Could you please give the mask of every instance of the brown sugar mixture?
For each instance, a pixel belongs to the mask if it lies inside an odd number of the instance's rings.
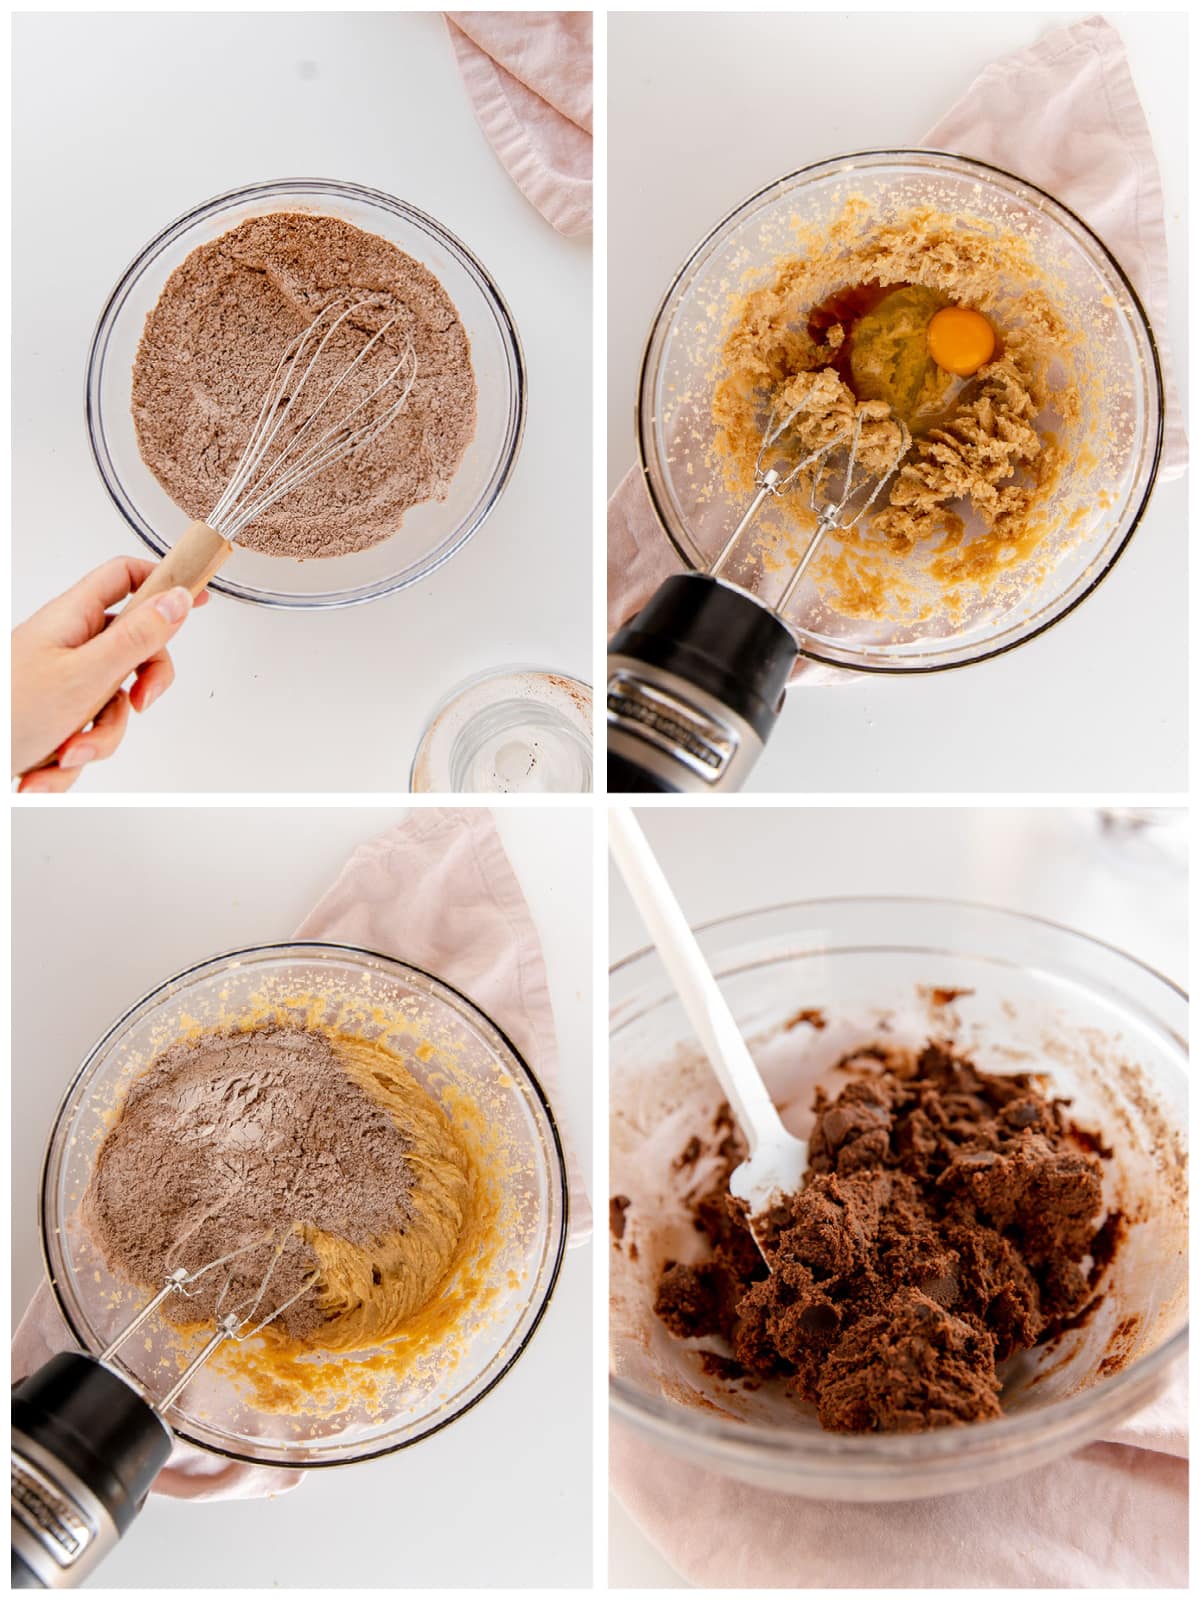
[[[141,455],[164,489],[187,516],[203,519],[212,512],[242,455],[279,357],[321,309],[348,290],[362,292],[372,305],[346,322],[328,348],[329,372],[347,367],[387,317],[397,320],[334,397],[341,416],[367,397],[405,357],[411,339],[417,373],[405,407],[377,438],[290,493],[247,525],[238,542],[250,550],[298,559],[344,555],[376,545],[397,532],[407,511],[424,502],[443,499],[476,429],[476,388],[468,336],[446,291],[426,268],[386,240],[328,215],[277,213],[250,219],[191,253],[171,274],[145,325],[133,371],[132,410]],[[323,391],[304,389],[297,404],[314,405]]]
[[[1072,336],[1020,240],[929,210],[876,227],[864,202],[852,202],[820,239],[803,239],[804,250],[777,260],[766,282],[730,299],[712,408],[715,461],[731,497],[748,495],[765,424],[803,402],[794,433],[796,460],[839,432],[861,411],[865,422],[860,464],[866,472],[886,472],[896,460],[885,448],[888,416],[905,421],[914,442],[871,513],[852,531],[827,540],[810,570],[822,603],[841,616],[913,623],[940,607],[955,611],[1033,557],[1048,534],[1041,516],[1063,468],[1061,431],[1080,417],[1080,394],[1070,380]],[[780,505],[803,531],[813,524],[808,493],[793,492]],[[973,326],[988,331],[979,359],[958,359]],[[763,548],[767,566],[795,559],[787,548],[773,557]],[[943,316],[967,311],[968,334]]]
[[[740,1136],[725,1116],[716,1130],[724,1175],[693,1204],[695,1223],[711,1250],[698,1265],[666,1263],[658,1287],[655,1312],[679,1338],[720,1337],[732,1348],[720,1370],[750,1383],[776,1377],[832,1431],[913,1431],[1001,1416],[999,1366],[1015,1353],[1045,1341],[1092,1302],[1119,1233],[1119,1216],[1103,1216],[1102,1162],[1110,1153],[1068,1119],[1062,1102],[1046,1098],[1029,1075],[993,1076],[932,1043],[915,1058],[852,1058],[853,1079],[832,1101],[820,1090],[804,1186],[772,1216],[761,1253],[728,1191],[728,1175],[746,1154]]]

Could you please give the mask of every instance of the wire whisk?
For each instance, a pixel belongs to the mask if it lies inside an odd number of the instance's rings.
[[[126,611],[179,586],[198,596],[225,563],[246,527],[280,501],[356,451],[369,447],[396,419],[407,405],[420,371],[413,338],[401,324],[405,311],[380,293],[347,290],[336,292],[281,354],[269,380],[247,442],[230,479],[207,520],[193,521],[127,602]],[[367,362],[386,349],[383,377],[367,379],[368,391],[355,398]],[[80,725],[87,728],[121,685],[113,683]],[[378,330],[358,329],[354,320],[384,313]],[[26,771],[56,764],[57,754],[53,750]],[[391,361],[388,334],[399,349],[398,359]],[[362,332],[361,346],[355,351],[353,334]]]
[[[371,391],[341,413],[334,399],[401,319],[395,312],[370,337],[351,361],[338,370],[325,354],[338,332],[357,314],[379,309],[383,303],[378,295],[359,298],[345,292],[334,297],[283,352],[269,380],[248,442],[229,482],[206,522],[232,544],[248,524],[284,497],[353,452],[367,447],[388,428],[406,405],[418,374],[418,361],[410,334],[401,332],[401,356]],[[393,385],[397,391],[375,415],[370,410],[374,401]]]

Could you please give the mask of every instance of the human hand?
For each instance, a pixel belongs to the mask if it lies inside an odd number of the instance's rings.
[[[121,557],[105,563],[15,629],[12,638],[12,772],[22,775],[19,793],[63,793],[72,786],[87,763],[112,756],[127,729],[130,707],[143,714],[174,681],[174,668],[166,649],[194,604],[187,589],[173,589],[114,617],[106,611],[138,589],[155,569],[153,562]],[[128,692],[120,686],[132,672],[135,676]],[[203,605],[208,595],[203,592],[194,603]],[[51,757],[57,765],[38,766]]]

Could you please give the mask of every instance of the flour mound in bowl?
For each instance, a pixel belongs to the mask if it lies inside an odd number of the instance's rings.
[[[158,1290],[179,1267],[193,1274],[210,1263],[221,1263],[166,1300],[162,1315],[177,1325],[210,1324],[231,1312],[252,1326],[271,1317],[268,1335],[274,1346],[348,1352],[369,1349],[396,1337],[431,1300],[451,1269],[471,1220],[473,1179],[470,1159],[447,1115],[398,1060],[377,1044],[297,1027],[203,1033],[170,1046],[134,1082],[98,1153],[83,1205],[88,1230],[114,1275],[149,1292]]]
[[[283,212],[249,219],[193,252],[172,272],[146,322],[133,369],[132,412],[141,456],[168,495],[190,518],[205,519],[212,513],[244,451],[277,364],[286,347],[337,297],[355,290],[372,304],[338,331],[319,370],[332,374],[349,364],[387,317],[397,320],[320,414],[334,422],[371,394],[404,357],[410,338],[418,371],[405,407],[375,440],[325,469],[250,522],[237,540],[247,550],[296,559],[342,556],[375,546],[395,534],[412,507],[443,499],[475,434],[477,390],[468,335],[450,298],[432,273],[389,241],[331,216]],[[315,376],[296,404],[307,412],[322,398]]]

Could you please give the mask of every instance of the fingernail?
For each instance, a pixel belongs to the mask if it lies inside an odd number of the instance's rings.
[[[185,618],[192,606],[192,599],[189,591],[182,587],[177,587],[157,597],[153,603],[160,616],[168,623],[173,624],[180,622]]]
[[[59,767],[65,769],[71,769],[82,767],[95,758],[96,753],[93,747],[86,745],[72,747],[61,755],[58,762]]]
[[[162,693],[162,686],[153,686],[147,690],[141,700],[140,710],[143,714],[155,703]]]

